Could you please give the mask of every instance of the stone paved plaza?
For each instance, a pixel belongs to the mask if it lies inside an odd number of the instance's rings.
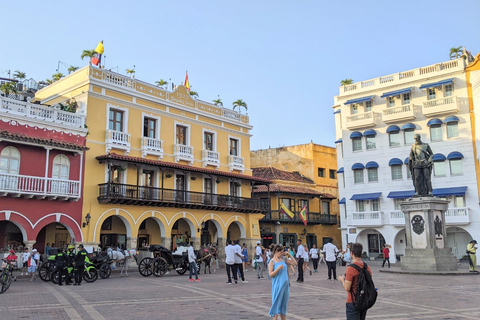
[[[120,278],[119,273],[114,273],[111,279],[104,280],[100,279],[92,284],[84,284],[80,287],[66,286],[61,287],[39,280],[32,282],[25,278],[20,278],[17,282],[13,282],[9,290],[0,296],[0,319],[181,319],[269,319],[268,313],[271,301],[269,280],[257,280],[251,269],[246,273],[249,284],[226,285],[225,268],[219,272],[200,276],[203,282],[195,283],[188,282],[188,275],[180,276],[173,272],[161,278],[150,277],[145,278],[132,270],[129,278]],[[374,280],[379,292],[379,297],[376,304],[368,313],[367,319],[480,319],[480,276],[433,276],[381,273],[379,265],[373,265]],[[346,294],[338,281],[326,281],[326,266],[322,264],[317,274],[305,275],[305,283],[297,283],[292,278],[291,285],[291,294],[287,319],[345,319],[344,311]],[[338,273],[343,274],[346,267],[338,267]]]

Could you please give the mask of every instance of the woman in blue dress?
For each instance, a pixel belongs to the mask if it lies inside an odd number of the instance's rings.
[[[272,280],[272,306],[269,313],[271,317],[277,320],[279,315],[282,320],[286,319],[287,308],[289,297],[289,290],[288,265],[296,266],[297,263],[294,257],[279,244],[276,244],[273,250],[273,256],[268,265],[269,275]]]
[[[243,265],[243,269],[246,273],[247,269],[247,267],[249,259],[248,256],[247,247],[245,243],[244,242],[242,246],[242,250],[241,254],[243,255],[242,261]]]

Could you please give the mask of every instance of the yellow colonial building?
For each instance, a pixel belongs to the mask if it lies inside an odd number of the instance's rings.
[[[269,209],[268,201],[251,199],[251,191],[255,186],[270,183],[267,179],[253,177],[250,167],[250,126],[248,116],[225,108],[192,98],[184,86],[178,86],[171,92],[147,83],[96,67],[87,66],[37,92],[36,100],[49,105],[75,100],[78,106],[77,113],[85,113],[88,130],[83,199],[83,230],[85,243],[93,245],[139,248],[150,244],[160,244],[173,249],[179,242],[194,241],[196,245],[218,243],[222,249],[227,238],[246,242],[251,249],[260,238],[259,221]]]

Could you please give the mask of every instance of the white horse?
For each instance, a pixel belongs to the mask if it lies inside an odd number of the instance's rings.
[[[134,258],[136,254],[136,250],[132,249],[133,250],[126,250],[122,252],[121,250],[114,250],[110,248],[107,251],[108,258],[114,262],[111,262],[111,266],[112,270],[115,270],[117,266],[117,262],[119,267],[121,267],[121,277],[123,277],[123,273],[125,270],[126,277],[128,277],[128,264],[130,259]]]

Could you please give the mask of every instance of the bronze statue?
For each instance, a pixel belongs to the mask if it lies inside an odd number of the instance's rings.
[[[431,177],[433,162],[433,152],[428,144],[421,141],[421,137],[419,134],[415,134],[414,137],[415,142],[412,146],[409,158],[409,169],[411,173],[414,186],[415,190],[415,196],[432,196],[432,192]]]

